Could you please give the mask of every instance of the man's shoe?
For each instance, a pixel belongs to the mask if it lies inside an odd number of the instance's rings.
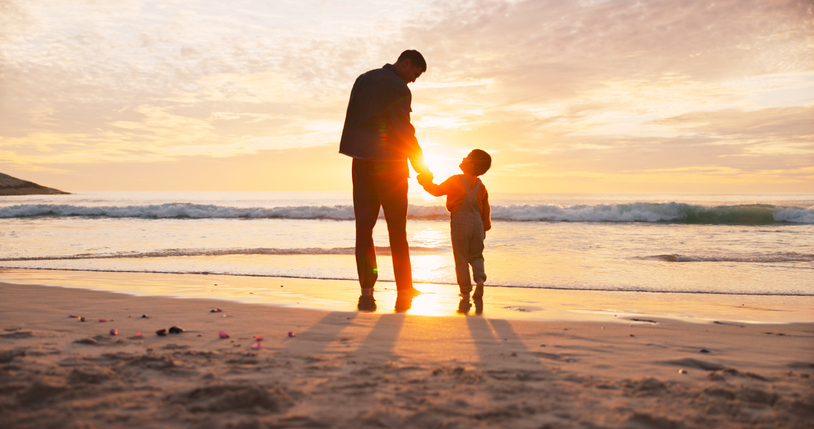
[[[403,297],[409,296],[414,297],[424,293],[414,288],[409,288],[411,289],[407,289],[399,290],[397,291],[397,295]]]
[[[357,307],[359,311],[366,312],[372,312],[376,311],[377,307],[376,302],[375,304],[375,299],[371,296],[361,295],[359,299]]]
[[[407,311],[411,309],[412,302],[413,298],[413,295],[407,294],[403,295],[398,293],[395,303],[395,313],[402,313]]]

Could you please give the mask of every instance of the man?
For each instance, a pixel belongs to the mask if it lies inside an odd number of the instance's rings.
[[[357,78],[352,89],[341,139],[339,152],[352,158],[353,198],[356,227],[356,261],[361,291],[359,309],[374,310],[373,290],[378,274],[375,250],[372,235],[380,209],[383,209],[388,229],[391,252],[397,289],[400,297],[412,296],[420,292],[413,288],[408,244],[406,239],[407,197],[409,172],[408,159],[417,173],[430,173],[423,161],[423,154],[415,136],[415,130],[410,121],[411,93],[407,85],[415,81],[426,69],[426,61],[418,51],[408,50],[402,53],[396,62],[365,73]]]

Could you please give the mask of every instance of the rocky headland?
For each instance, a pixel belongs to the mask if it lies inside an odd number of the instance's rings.
[[[26,181],[1,173],[0,174],[0,196],[15,195],[57,194],[68,194],[70,193],[56,189],[42,186],[32,182]]]

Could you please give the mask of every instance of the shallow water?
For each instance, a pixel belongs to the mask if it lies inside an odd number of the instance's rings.
[[[495,223],[487,236],[485,257],[489,285],[557,289],[735,294],[814,295],[814,194],[768,195],[545,194],[492,196]],[[0,202],[0,268],[219,274],[353,280],[356,276],[353,253],[354,229],[350,195],[335,193],[261,193],[89,192],[63,196],[4,197]],[[448,226],[442,200],[413,195],[408,230],[415,282],[455,285]],[[380,280],[393,281],[385,223],[382,219],[373,234],[379,249]],[[692,222],[687,218],[664,218],[681,210],[712,214],[706,222]],[[779,219],[765,222],[766,212]]]

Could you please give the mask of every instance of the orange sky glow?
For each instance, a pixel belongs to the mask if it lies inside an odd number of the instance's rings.
[[[417,49],[425,55],[429,70],[413,84],[413,123],[431,169],[439,179],[455,173],[461,158],[474,147],[490,151],[495,163],[484,179],[492,194],[514,192],[813,192],[814,186],[814,4],[811,0],[638,1],[616,0],[417,0],[409,2],[384,0],[351,2],[234,0],[229,2],[170,0],[132,0],[127,2],[0,0],[0,172],[63,190],[153,190],[350,191],[350,159],[337,153],[350,88],[358,74],[394,61],[403,49]]]

